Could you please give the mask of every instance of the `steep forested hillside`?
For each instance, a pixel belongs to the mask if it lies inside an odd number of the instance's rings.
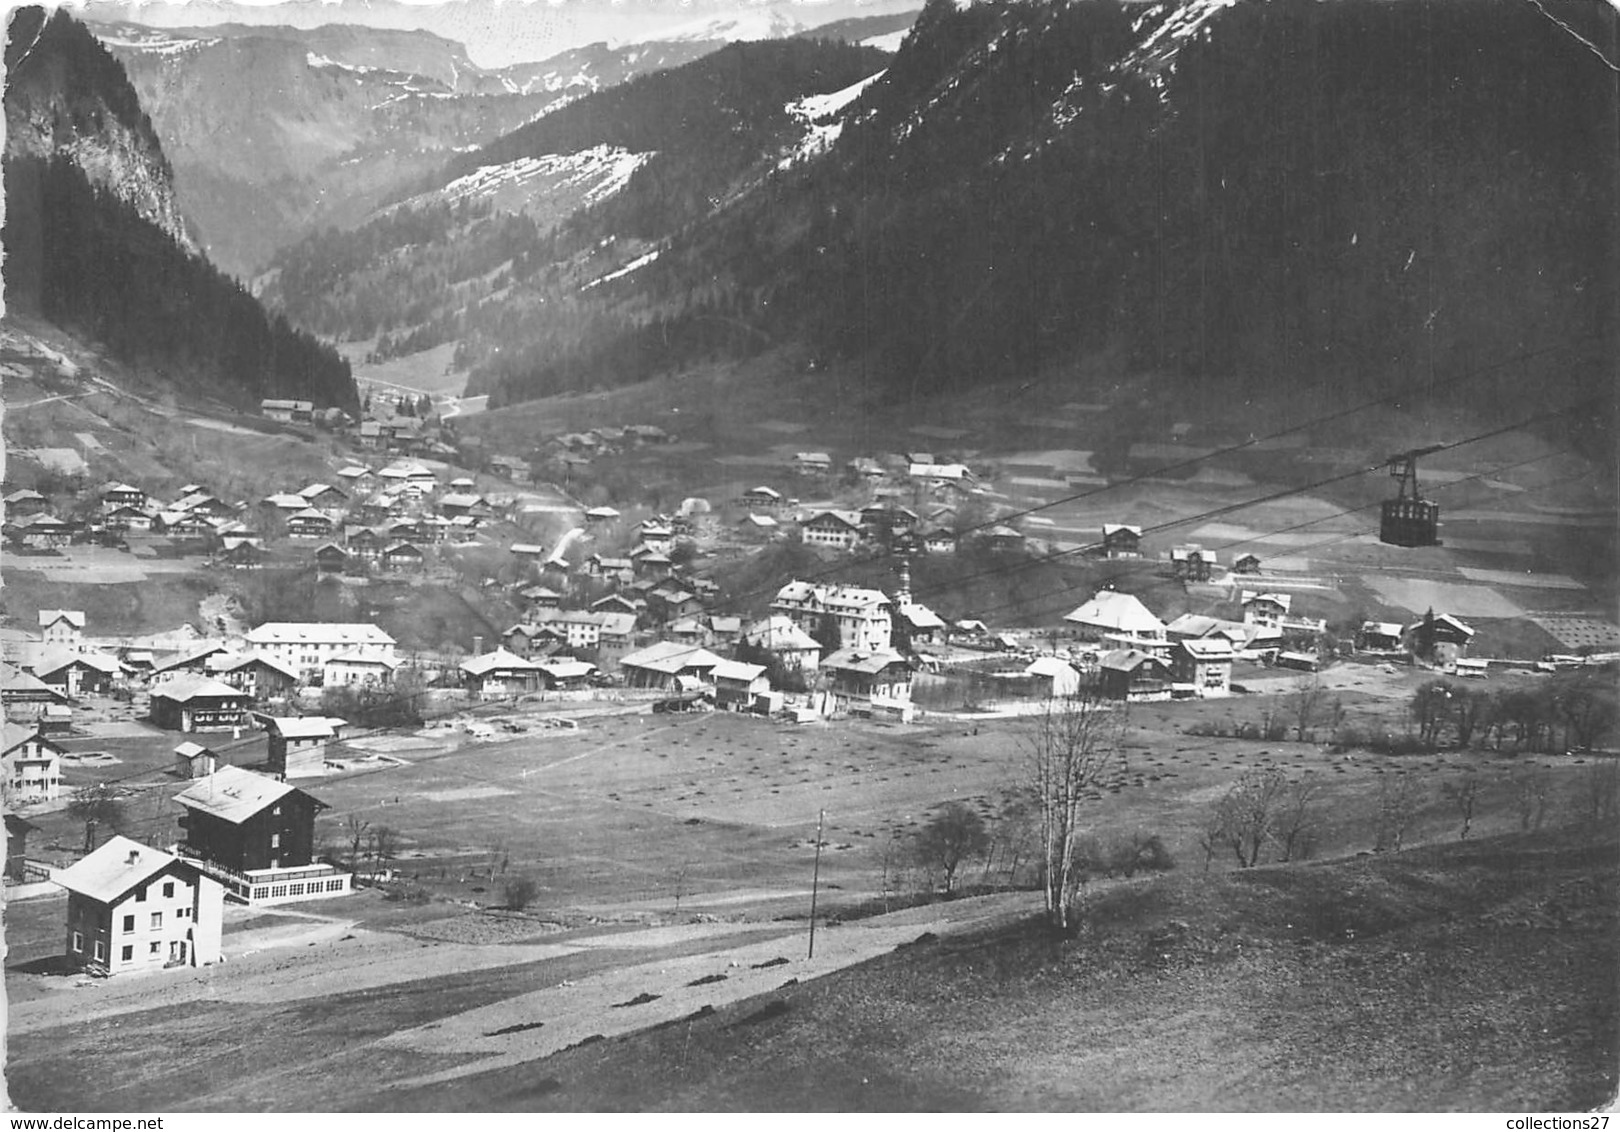
[[[683,67],[643,77],[572,103],[456,161],[395,207],[349,232],[327,230],[281,251],[271,263],[263,296],[306,327],[363,339],[384,331],[381,355],[460,339],[464,359],[531,342],[558,326],[553,312],[575,312],[578,286],[616,266],[615,248],[638,252],[704,217],[775,164],[806,128],[786,108],[796,100],[839,90],[882,70],[886,54],[836,42],[798,40],[733,44]],[[468,184],[518,185],[503,208]]]
[[[1578,35],[1618,56],[1615,11],[1593,0],[1468,3],[1288,0],[1150,7],[1109,1],[1053,6],[991,1],[966,7],[934,0],[884,76],[844,113],[844,131],[825,158],[794,164],[677,235],[654,261],[528,321],[529,347],[504,350],[474,376],[501,403],[581,386],[632,381],[710,356],[736,356],[792,340],[819,354],[868,358],[873,379],[913,392],[1016,374],[1105,345],[1122,350],[1134,366],[1203,381],[1236,378],[1283,392],[1305,377],[1397,389],[1549,347],[1568,347],[1505,370],[1504,397],[1607,387],[1615,352],[1616,75]]]
[[[162,371],[173,383],[248,404],[267,396],[302,396],[326,405],[356,407],[358,399],[348,365],[331,348],[269,316],[252,296],[219,272],[163,223],[173,199],[166,161],[119,63],[79,24],[62,11],[49,18],[35,8],[20,10],[12,20],[7,47],[4,251],[7,301],[100,342],[117,360]],[[48,145],[40,145],[40,122],[53,122]]]

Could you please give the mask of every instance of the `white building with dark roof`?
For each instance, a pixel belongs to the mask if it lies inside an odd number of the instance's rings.
[[[309,681],[321,676],[327,661],[343,655],[360,654],[392,661],[396,659],[396,643],[393,637],[377,626],[366,623],[297,623],[276,622],[263,624],[249,631],[245,638],[255,650],[300,673],[302,679]]]
[[[101,976],[174,967],[196,967],[216,963],[221,957],[224,887],[191,862],[119,835],[71,866],[55,873],[52,881],[67,891],[67,960],[89,974]]]

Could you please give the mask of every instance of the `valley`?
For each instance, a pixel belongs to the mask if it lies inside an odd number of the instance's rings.
[[[1582,148],[1620,109],[1578,97],[1609,82],[1554,24],[1507,2],[1409,11],[1376,4],[963,5],[807,27],[771,8],[498,66],[426,28],[112,25],[25,10],[8,40],[7,307],[0,323],[4,521],[0,584],[8,1096],[24,1112],[797,1111],[1569,1111],[1610,1104],[1616,1090],[1620,792],[1620,550],[1610,226],[1598,208],[1615,175]],[[1548,0],[1571,29],[1614,29],[1588,0]],[[1530,107],[1494,95],[1557,71],[1567,83]]]

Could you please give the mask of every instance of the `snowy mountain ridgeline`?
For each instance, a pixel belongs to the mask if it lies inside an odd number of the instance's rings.
[[[1607,387],[1615,358],[1616,84],[1598,46],[1618,43],[1616,9],[1594,0],[1381,3],[1377,0],[1196,0],[1175,4],[934,0],[891,60],[848,83],[792,98],[778,150],[696,207],[659,214],[652,163],[615,199],[574,219],[579,240],[546,242],[524,276],[545,296],[510,324],[489,313],[462,338],[473,386],[497,406],[569,389],[633,382],[694,363],[795,345],[811,358],[857,358],[899,397],[1034,373],[1102,352],[1204,397],[1234,388],[1283,394],[1305,379],[1391,392],[1479,370],[1498,379],[1488,394],[1504,407]],[[650,190],[630,211],[629,191]]]
[[[8,20],[6,48],[4,189],[6,204],[4,239],[7,308],[44,318],[131,366],[160,374],[188,397],[214,396],[229,402],[254,406],[261,397],[305,397],[324,405],[352,407],[358,403],[349,367],[332,349],[266,312],[258,302],[204,259],[182,222],[166,154],[121,65],[87,29],[66,13],[20,8]]]

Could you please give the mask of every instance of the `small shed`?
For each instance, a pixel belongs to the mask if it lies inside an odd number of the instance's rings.
[[[178,777],[188,780],[204,778],[216,771],[218,764],[218,756],[212,749],[192,741],[187,741],[174,748],[175,761],[174,771]]]

